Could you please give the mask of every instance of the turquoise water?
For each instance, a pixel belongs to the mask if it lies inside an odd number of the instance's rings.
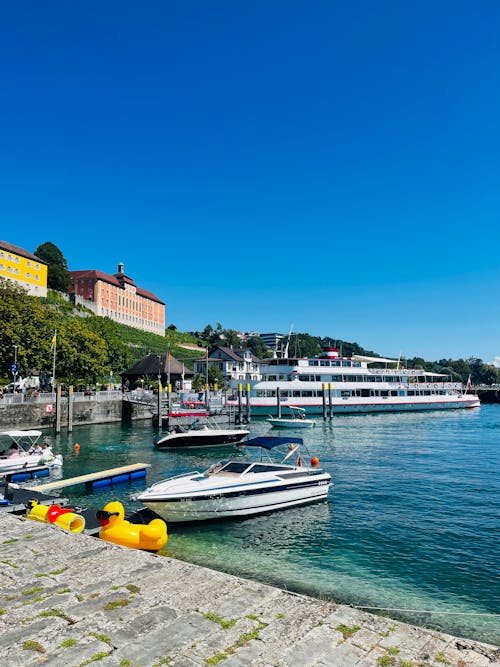
[[[228,521],[192,526],[169,526],[168,555],[265,582],[357,606],[390,608],[388,615],[455,634],[500,644],[500,587],[500,482],[499,477],[500,406],[486,405],[477,410],[421,413],[341,416],[326,424],[319,418],[315,429],[287,433],[303,437],[311,452],[332,475],[334,481],[329,502],[241,521]],[[151,444],[155,430],[149,421],[128,425],[113,424],[74,428],[73,434],[55,437],[54,450],[65,455],[64,476],[68,477],[139,461],[153,464],[146,477],[149,484],[176,473],[206,468],[211,461],[226,456],[248,456],[235,450],[206,450],[202,452],[157,452]],[[145,487],[145,480],[108,490],[97,490],[87,495],[82,486],[60,491],[74,503],[98,509],[111,499],[121,499],[129,510],[139,505],[129,500],[129,494]],[[262,420],[251,424],[252,434],[277,433]],[[73,443],[80,443],[80,454],[74,454]]]

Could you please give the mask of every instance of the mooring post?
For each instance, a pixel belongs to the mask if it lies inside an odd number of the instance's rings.
[[[332,385],[330,382],[328,385],[328,392],[329,412],[329,420],[332,420],[333,411],[332,396]]]
[[[62,385],[58,384],[56,390],[56,415],[55,432],[60,434],[61,430],[61,386]]]
[[[327,416],[326,393],[326,388],[327,388],[325,383],[323,383],[322,386],[322,396],[323,416],[323,420],[325,420],[326,422]]]
[[[250,385],[248,382],[246,385],[245,395],[246,397],[246,424],[250,423],[251,417],[250,393]]]
[[[159,430],[161,431],[162,425],[162,386],[160,378],[158,381],[157,408],[157,413],[158,417],[157,424]]]
[[[281,396],[280,389],[278,386],[276,391],[277,407],[277,418],[280,419],[281,417]]]
[[[240,382],[238,385],[238,412],[237,419],[236,423],[241,424],[242,422],[242,385]]]
[[[69,386],[68,393],[68,428],[67,426],[68,433],[72,432],[73,424],[73,405],[74,401],[73,390],[73,386]]]

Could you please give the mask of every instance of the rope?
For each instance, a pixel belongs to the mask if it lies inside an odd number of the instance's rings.
[[[500,616],[500,614],[496,613],[467,612],[451,611],[425,610],[406,609],[396,608],[390,608],[371,606],[361,606],[353,605],[354,608],[362,610],[364,609],[368,610],[389,611],[399,612],[414,613],[437,614],[463,615],[480,616],[491,616],[495,617]]]

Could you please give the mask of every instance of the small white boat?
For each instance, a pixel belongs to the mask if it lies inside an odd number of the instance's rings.
[[[208,421],[202,425],[197,418],[192,424],[178,424],[170,428],[167,432],[156,435],[153,439],[154,446],[159,449],[191,448],[202,447],[218,447],[226,445],[235,445],[240,443],[249,434],[248,430],[242,429],[220,428],[218,425]]]
[[[291,415],[287,417],[271,417],[267,419],[267,422],[271,424],[271,426],[279,428],[312,428],[315,424],[314,420],[306,418],[306,413],[305,409],[300,407],[287,405],[282,408],[288,409]]]
[[[245,517],[326,500],[331,483],[331,475],[319,467],[319,461],[313,457],[309,466],[303,466],[299,446],[303,444],[302,438],[283,438],[263,436],[245,441],[244,447],[261,447],[261,457],[258,461],[225,460],[212,465],[202,473],[197,471],[173,477],[157,483],[131,498],[139,501],[168,522],[187,522],[236,517]],[[268,462],[261,459],[263,450],[268,452],[281,445],[288,445],[289,451],[277,464],[270,457]],[[292,457],[297,458],[295,463],[286,462]]]
[[[43,433],[38,430],[10,430],[0,432],[0,475],[4,473],[31,468],[43,465],[51,467],[56,466],[62,466],[63,460],[61,455],[54,455],[51,450],[44,452],[38,443]]]

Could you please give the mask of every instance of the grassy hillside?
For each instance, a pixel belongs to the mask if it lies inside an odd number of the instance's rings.
[[[162,336],[140,330],[121,324],[117,324],[117,330],[124,343],[129,347],[132,355],[132,364],[136,362],[149,353],[162,353],[166,352],[170,349],[172,356],[181,361],[184,361],[188,367],[192,368],[192,361],[204,355],[204,348],[198,346],[198,340],[188,334],[167,329],[165,336]],[[185,345],[190,347],[181,347],[181,345]]]

